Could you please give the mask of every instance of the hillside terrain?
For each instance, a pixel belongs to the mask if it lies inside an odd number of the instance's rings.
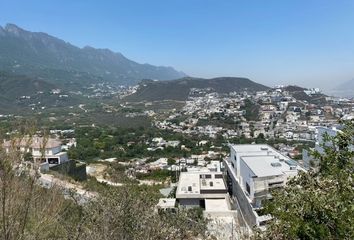
[[[303,101],[307,101],[308,103],[317,104],[322,104],[326,103],[326,95],[320,93],[309,95],[304,92],[304,91],[308,89],[302,87],[291,85],[284,87],[284,90],[288,91],[296,100]]]
[[[55,85],[39,79],[37,79],[22,75],[16,75],[0,72],[0,96],[10,101],[15,99],[21,96],[27,96],[36,94],[38,92],[50,91],[50,90],[55,88]]]
[[[268,87],[254,82],[246,78],[224,77],[209,79],[195,78],[187,77],[185,78],[169,81],[159,81],[145,80],[140,83],[139,87],[135,93],[125,98],[126,101],[155,101],[170,100],[183,101],[187,99],[190,92],[193,88],[200,89],[211,89],[218,93],[227,93],[237,91],[241,91],[245,90],[252,91],[258,91],[270,89]]]
[[[87,83],[95,83],[104,81],[119,84],[133,85],[145,78],[164,80],[169,80],[179,78],[186,76],[184,73],[176,71],[171,67],[154,66],[149,64],[140,64],[128,59],[120,53],[114,52],[108,49],[96,49],[92,47],[88,47],[80,48],[62,40],[44,33],[27,31],[13,24],[7,24],[3,29],[0,25],[0,71],[5,71],[17,74],[22,74],[34,77],[40,77],[46,81],[53,83],[62,87],[70,87]]]

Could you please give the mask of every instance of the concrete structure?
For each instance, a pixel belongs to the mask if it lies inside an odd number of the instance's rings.
[[[184,207],[188,208],[199,207],[205,208],[206,199],[225,199],[227,196],[227,189],[224,181],[222,172],[181,172],[176,192],[176,198],[179,204]]]
[[[176,199],[174,198],[160,198],[158,203],[156,207],[157,207],[157,211],[158,210],[162,209],[160,210],[175,209],[176,207]]]
[[[43,164],[47,164],[51,166],[57,165],[69,161],[68,156],[66,152],[62,152],[61,143],[59,140],[52,138],[46,138],[35,136],[31,137],[25,137],[21,139],[13,139],[15,140],[4,141],[3,146],[6,152],[8,153],[12,151],[19,151],[23,153],[31,153],[34,160]]]
[[[161,198],[156,207],[156,211],[179,211],[175,206],[182,208],[203,208],[203,217],[208,219],[208,232],[220,239],[234,239],[234,226],[241,228],[238,224],[238,212],[232,208],[231,200],[227,192],[227,188],[225,184],[223,172],[213,170],[220,169],[220,162],[213,162],[213,166],[211,170],[207,169],[191,171],[185,172],[181,172],[177,186],[176,193],[176,198]]]
[[[245,218],[249,225],[262,225],[262,223],[270,219],[269,217],[259,216],[256,211],[261,208],[263,200],[271,198],[270,191],[272,188],[281,187],[285,185],[289,178],[296,176],[302,168],[293,160],[285,156],[270,146],[263,144],[245,144],[243,145],[230,145],[230,158],[225,161],[226,171],[228,178],[228,182],[229,192],[233,198],[236,198],[240,208]]]

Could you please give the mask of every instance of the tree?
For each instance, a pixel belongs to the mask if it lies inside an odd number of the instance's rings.
[[[146,187],[142,186],[131,185],[118,188],[112,188],[100,193],[99,197],[85,205],[79,214],[82,221],[83,231],[81,232],[80,239],[96,240],[97,239],[188,239],[192,236],[204,236],[205,228],[205,224],[198,212],[194,211],[181,210],[176,213],[166,212],[157,213],[154,209],[158,195]]]
[[[62,218],[67,210],[67,206],[73,204],[69,201],[65,200],[60,189],[54,186],[50,189],[46,189],[37,184],[39,179],[39,174],[36,170],[30,169],[23,165],[20,151],[15,148],[7,153],[0,149],[0,238],[6,240],[29,239],[50,239],[63,235],[63,228],[65,222]]]
[[[326,136],[327,144],[324,144],[325,153],[314,152],[314,157],[320,160],[318,171],[303,172],[297,177],[292,179],[288,182],[286,187],[272,192],[273,199],[265,203],[265,212],[270,214],[274,217],[266,232],[260,233],[257,237],[265,239],[354,239],[354,153],[353,149],[354,143],[354,120],[348,122],[344,122],[344,129],[334,137]]]
[[[171,158],[168,158],[168,162],[167,162],[169,166],[176,164],[176,160]]]
[[[181,210],[176,212],[155,212],[154,208],[160,195],[157,189],[149,186],[141,186],[129,183],[121,187],[112,187],[106,186],[96,192],[95,197],[86,200],[82,203],[83,198],[65,188],[65,195],[71,199],[65,199],[63,195],[63,188],[55,187],[45,188],[40,185],[40,175],[36,161],[33,162],[34,168],[30,169],[23,165],[21,152],[15,146],[11,151],[7,152],[0,149],[0,239],[8,240],[27,239],[73,239],[77,240],[116,239],[180,239],[205,238],[206,224],[198,211]]]

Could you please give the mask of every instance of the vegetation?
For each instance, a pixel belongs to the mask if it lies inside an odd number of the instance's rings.
[[[169,158],[184,157],[191,154],[199,154],[209,149],[211,145],[201,146],[197,146],[197,144],[201,139],[197,137],[193,137],[149,127],[131,128],[124,128],[84,127],[76,129],[76,135],[78,146],[69,150],[68,153],[71,159],[90,161],[100,158],[108,158],[115,157],[122,161],[134,158],[154,158],[165,157]],[[152,147],[147,142],[151,141],[155,137],[161,137],[167,140],[179,140],[181,145],[185,145],[190,151],[183,150],[179,147],[165,147],[163,150],[159,149],[152,151],[147,150],[147,148]]]
[[[137,179],[146,180],[164,181],[168,178],[172,178],[171,179],[172,182],[176,182],[176,176],[175,172],[167,170],[163,170],[160,169],[152,171],[149,173],[143,174],[141,173],[136,175]]]
[[[199,118],[198,121],[197,125],[200,126],[212,125],[218,127],[222,127],[228,129],[233,129],[238,128],[238,126],[240,122],[240,120],[233,117],[227,116],[223,113],[213,113],[206,119]]]
[[[155,212],[154,208],[160,195],[157,190],[147,186],[129,185],[118,187],[111,187],[100,184],[97,188],[96,197],[83,201],[82,197],[74,192],[65,191],[69,199],[65,201],[62,190],[59,186],[46,189],[37,184],[40,176],[38,172],[15,167],[19,164],[19,153],[15,151],[8,154],[0,151],[0,238],[6,240],[31,239],[83,239],[87,240],[106,239],[187,239],[198,236],[203,239],[206,228],[206,222],[201,218],[200,211],[179,210],[175,213],[169,212]]]
[[[273,199],[265,204],[265,212],[271,214],[274,218],[266,232],[259,234],[259,237],[265,239],[354,239],[354,233],[354,153],[353,149],[354,143],[354,120],[350,122],[346,122],[343,132],[334,137],[326,136],[327,144],[323,145],[325,152],[323,155],[317,152],[313,153],[315,158],[320,160],[319,170],[301,174],[288,182],[285,188],[276,190],[272,193]]]
[[[116,162],[111,162],[113,163],[109,163],[109,167],[107,169],[106,175],[111,181],[119,183],[128,184],[138,183],[138,181],[127,176],[126,171],[129,167],[128,167]]]
[[[83,223],[85,227],[80,239],[187,239],[192,236],[204,236],[205,228],[205,223],[198,212],[181,210],[176,213],[164,212],[158,213],[154,213],[154,208],[158,195],[152,194],[149,188],[142,186],[137,186],[133,187],[126,187],[111,189],[102,193],[98,199],[89,203],[78,215],[82,219],[86,219]]]
[[[245,110],[245,114],[244,117],[245,117],[247,121],[254,121],[258,120],[259,116],[259,109],[260,109],[259,105],[255,103],[248,99],[247,98],[244,102],[244,106],[240,108],[242,109],[240,110]]]

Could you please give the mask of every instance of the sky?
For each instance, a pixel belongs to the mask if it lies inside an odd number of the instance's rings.
[[[80,47],[91,46],[98,48],[107,48],[123,54],[128,58],[137,62],[158,65],[171,66],[191,76],[208,78],[224,76],[247,77],[257,82],[271,86],[278,84],[295,84],[307,87],[331,88],[354,78],[354,0],[337,0],[257,0],[250,1],[242,0],[97,0],[30,0],[26,1],[14,0],[0,0],[0,24],[13,23],[27,30],[45,32]]]

